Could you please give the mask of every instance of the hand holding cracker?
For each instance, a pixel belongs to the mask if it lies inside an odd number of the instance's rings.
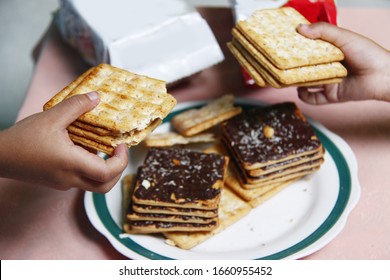
[[[329,42],[340,48],[343,52],[345,56],[344,64],[348,67],[349,73],[347,77],[338,85],[324,85],[320,87],[312,88],[303,87],[298,89],[299,97],[304,101],[311,104],[324,104],[338,102],[343,102],[353,100],[363,100],[372,99],[390,101],[389,87],[390,67],[390,52],[369,39],[363,36],[348,30],[326,23],[317,23],[310,25],[300,25],[297,30],[303,35],[309,38],[316,39],[321,39]]]
[[[44,105],[44,111],[70,97],[92,91],[96,91],[100,97],[100,103],[92,110],[78,117],[76,121],[68,126],[69,135],[72,141],[88,148],[112,155],[115,147],[122,143],[129,147],[137,145],[159,125],[176,104],[176,100],[166,91],[166,82],[137,74],[106,64],[102,64],[91,68],[58,93]]]
[[[82,114],[91,110],[100,102],[97,93],[91,93],[74,96],[68,99],[47,111],[30,116],[8,129],[0,132],[0,177],[5,177],[37,184],[41,186],[46,186],[61,190],[75,188],[102,193],[108,192],[116,183],[127,165],[128,155],[126,146],[120,145],[116,148],[111,158],[105,160],[95,154],[89,152],[83,148],[74,144],[70,139],[66,127]]]
[[[296,29],[299,24],[308,24],[309,22],[298,12],[294,8],[288,7],[281,8],[258,10],[253,13],[252,16],[245,20],[239,21],[232,30],[233,39],[228,44],[229,49],[242,66],[255,81],[258,86],[271,86],[277,88],[292,86],[310,86],[320,84],[339,83],[347,75],[347,71],[344,66],[340,63],[344,57],[342,51],[335,46],[323,40],[314,40],[306,38],[297,32]]]

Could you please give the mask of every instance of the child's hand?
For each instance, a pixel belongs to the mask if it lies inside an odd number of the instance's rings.
[[[0,132],[0,176],[25,181],[37,183],[57,189],[64,190],[75,188],[102,193],[108,192],[116,183],[119,179],[128,162],[128,153],[127,146],[123,144],[117,147],[113,156],[106,160],[73,143],[68,136],[67,126],[84,113],[94,108],[100,102],[97,94],[93,92],[88,94],[74,96],[60,103],[49,110],[31,116],[20,121],[10,128]]]
[[[348,76],[344,78],[341,84],[332,84],[314,87],[304,87],[298,88],[299,97],[304,101],[311,104],[323,104],[356,100],[360,100],[373,99],[390,101],[390,52],[364,36],[355,33],[324,22],[307,25],[300,25],[297,30],[301,34],[309,38],[315,39],[319,38],[329,42],[340,48],[343,52],[346,59],[342,62],[348,70]]]

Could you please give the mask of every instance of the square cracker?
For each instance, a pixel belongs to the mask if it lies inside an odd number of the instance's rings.
[[[124,232],[137,234],[150,233],[155,233],[169,231],[185,230],[188,231],[207,231],[214,229],[219,225],[219,221],[217,217],[207,218],[203,217],[181,216],[158,214],[143,214],[135,213],[132,208],[133,204],[132,197],[136,180],[136,174],[127,174],[122,180],[122,207],[123,211],[122,220],[122,227]]]
[[[243,169],[237,162],[235,158],[231,158],[230,165],[240,179],[241,184],[245,188],[256,188],[269,182],[275,182],[275,180],[286,178],[291,175],[295,177],[296,175],[302,173],[300,172],[305,172],[318,169],[324,161],[322,157],[305,162],[296,164],[296,165],[277,170],[273,172],[258,175],[254,176],[251,176],[248,171]]]
[[[252,78],[258,86],[263,87],[267,86],[267,83],[263,76],[257,71],[254,67],[241,53],[233,44],[232,42],[228,42],[227,44],[228,48],[233,55],[237,60],[239,63]]]
[[[322,150],[322,145],[311,126],[295,103],[290,102],[286,102],[263,107],[258,107],[246,110],[239,115],[227,121],[222,124],[222,131],[225,142],[236,158],[239,165],[246,170],[251,170],[260,168],[272,164],[285,161],[298,156],[304,156]]]
[[[272,173],[279,170],[283,170],[289,168],[305,163],[309,162],[314,160],[323,159],[324,153],[324,151],[320,151],[312,154],[309,154],[305,156],[292,158],[292,159],[275,164],[268,165],[258,169],[252,170],[245,170],[245,171],[248,176],[252,176],[254,177],[267,174]]]
[[[219,226],[215,229],[209,232],[167,232],[163,233],[165,237],[169,240],[168,244],[174,245],[180,248],[185,249],[190,249],[217,234],[241,219],[249,213],[252,209],[250,205],[241,199],[231,191],[227,188],[222,189],[222,194],[219,209]]]
[[[241,112],[241,107],[234,107],[234,95],[226,95],[222,97],[212,101],[204,106],[198,109],[194,109],[186,111],[175,116],[171,120],[172,124],[177,131],[181,134],[185,136],[192,136],[208,129],[238,114]]]
[[[300,82],[291,84],[283,84],[279,81],[271,74],[257,61],[253,57],[242,54],[236,46],[237,45],[230,42],[229,41],[228,46],[229,49],[241,65],[253,79],[258,86],[262,87],[267,86],[271,86],[275,88],[281,88],[289,86],[311,86],[327,84],[341,83],[343,78],[331,78],[316,80],[312,80],[304,82]],[[303,76],[303,80],[307,80],[307,77]],[[344,70],[340,70],[340,72],[344,72]],[[345,74],[338,74],[341,76]],[[294,68],[289,70],[295,70]],[[290,71],[288,70],[282,70],[285,71]]]
[[[243,183],[241,171],[237,169],[234,165],[235,159],[230,158],[229,164],[225,181],[225,186],[229,187],[233,191],[242,199],[248,202],[258,201],[262,201],[261,196],[268,196],[272,190],[275,190],[282,185],[286,186],[301,178],[303,174],[299,174],[296,176],[292,176],[289,178],[284,178],[275,182],[264,184],[260,186],[251,185]],[[208,148],[203,152],[209,152],[218,153],[226,156],[230,154],[222,144],[218,144]]]
[[[107,64],[102,64],[90,69],[56,95],[44,105],[45,111],[66,98],[76,95],[94,91],[98,92],[100,98],[100,102],[95,108],[79,117],[79,121],[117,133],[121,133],[144,129],[156,119],[163,119],[172,110],[177,101],[171,95],[166,92],[165,82],[144,76],[135,74],[122,69],[117,68]]]
[[[192,216],[190,212],[189,215],[174,215],[170,214],[148,213],[138,213],[134,211],[130,212],[128,212],[126,216],[128,222],[129,221],[150,221],[163,222],[184,223],[205,224],[209,224],[212,222],[217,222],[218,217],[208,218],[196,216]]]
[[[174,222],[154,221],[127,221],[124,225],[124,230],[126,233],[133,234],[162,233],[165,232],[177,231],[194,232],[204,232],[211,231],[219,226],[218,220],[206,224],[194,223],[178,223]]]
[[[167,214],[179,216],[180,215],[187,216],[189,215],[198,217],[209,218],[213,218],[218,216],[218,209],[208,210],[197,209],[178,207],[167,207],[161,206],[141,205],[135,204],[133,203],[132,207],[135,212],[148,214],[152,213]]]
[[[129,147],[137,145],[156,128],[162,123],[162,119],[155,119],[150,125],[145,128],[141,130],[135,130],[127,133],[123,133],[118,135],[99,135],[94,132],[84,129],[72,124],[68,126],[67,131],[73,135],[77,135],[78,137],[111,147],[115,147],[121,143],[125,143]]]
[[[261,195],[249,201],[249,203],[251,206],[251,207],[255,208],[257,207],[272,197],[273,197],[281,191],[290,185],[298,179],[294,179],[294,180],[287,181],[280,184]]]
[[[343,60],[344,56],[341,50],[335,46],[325,41],[318,39],[315,40],[307,38],[298,33],[296,29],[299,24],[309,24],[309,21],[293,8],[289,7],[281,7],[283,8],[257,10],[247,19],[239,22],[235,25],[255,47],[272,62],[272,64],[281,69],[286,69],[310,65],[319,64]]]
[[[94,91],[98,92],[101,100],[95,108],[88,112],[82,115],[73,123],[68,127],[69,135],[72,141],[83,146],[111,155],[115,147],[121,143],[125,143],[130,147],[138,144],[160,124],[165,116],[172,110],[176,103],[176,101],[171,95],[166,92],[165,82],[126,71],[106,64],[102,64],[91,68],[81,75],[47,102],[44,106],[44,110],[48,110],[66,98],[76,95]]]
[[[233,29],[232,33],[233,35],[233,45],[251,65],[255,68],[257,72],[261,74],[265,71],[271,75],[281,86],[286,85],[293,85],[301,83],[330,79],[341,78],[347,76],[347,69],[339,62],[332,62],[320,64],[304,66],[283,70],[276,67],[243,36],[237,29]]]
[[[178,207],[201,209],[211,210],[218,208],[218,205],[228,163],[228,158],[217,154],[208,154],[200,152],[183,149],[153,148],[149,150],[144,162],[138,173],[137,180],[132,198],[135,203],[144,205]]]
[[[216,136],[212,133],[202,133],[192,136],[187,137],[182,135],[175,132],[167,132],[165,133],[158,133],[152,134],[145,138],[143,143],[148,147],[167,147],[177,145],[184,145],[192,143],[211,142],[216,141]]]
[[[192,211],[188,211],[184,214],[178,214],[171,211],[167,213],[147,212],[142,211],[138,212],[135,210],[133,201],[131,200],[132,194],[134,190],[134,185],[136,181],[136,176],[133,174],[128,174],[123,178],[122,183],[122,192],[124,204],[123,206],[124,212],[124,220],[126,223],[130,221],[160,221],[165,222],[184,223],[207,224],[213,222],[217,222],[217,214],[213,217],[201,217],[197,215],[192,215]],[[193,211],[196,213],[196,210]]]

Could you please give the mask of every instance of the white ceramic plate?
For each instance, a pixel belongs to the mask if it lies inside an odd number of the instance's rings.
[[[326,150],[325,161],[319,171],[291,185],[278,194],[250,212],[247,216],[217,235],[190,250],[183,250],[166,244],[164,238],[159,235],[133,235],[123,234],[121,228],[121,187],[119,182],[107,195],[86,192],[84,201],[87,214],[90,220],[97,230],[103,234],[119,252],[130,258],[137,259],[297,259],[308,255],[320,249],[332,240],[343,228],[350,212],[356,204],[360,195],[360,188],[357,176],[357,165],[355,157],[349,146],[339,137],[315,121],[309,120]],[[135,172],[138,166],[142,164],[147,150],[140,146],[130,149],[130,163],[123,175]],[[171,117],[179,112],[204,104],[204,102],[190,102],[177,105],[175,111],[170,114],[155,132],[163,132],[171,129],[169,121]],[[239,99],[236,103],[244,107],[259,106],[264,106],[256,101],[245,99]]]

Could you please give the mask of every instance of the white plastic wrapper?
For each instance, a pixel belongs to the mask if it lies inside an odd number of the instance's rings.
[[[144,0],[140,1],[118,0],[103,1],[85,0],[61,0],[60,8],[56,14],[56,23],[64,40],[77,49],[85,60],[92,65],[96,65],[100,63],[107,63],[140,74],[163,80],[169,83],[182,79],[222,61],[224,57],[215,37],[207,23],[200,15],[195,8],[180,0]]]

